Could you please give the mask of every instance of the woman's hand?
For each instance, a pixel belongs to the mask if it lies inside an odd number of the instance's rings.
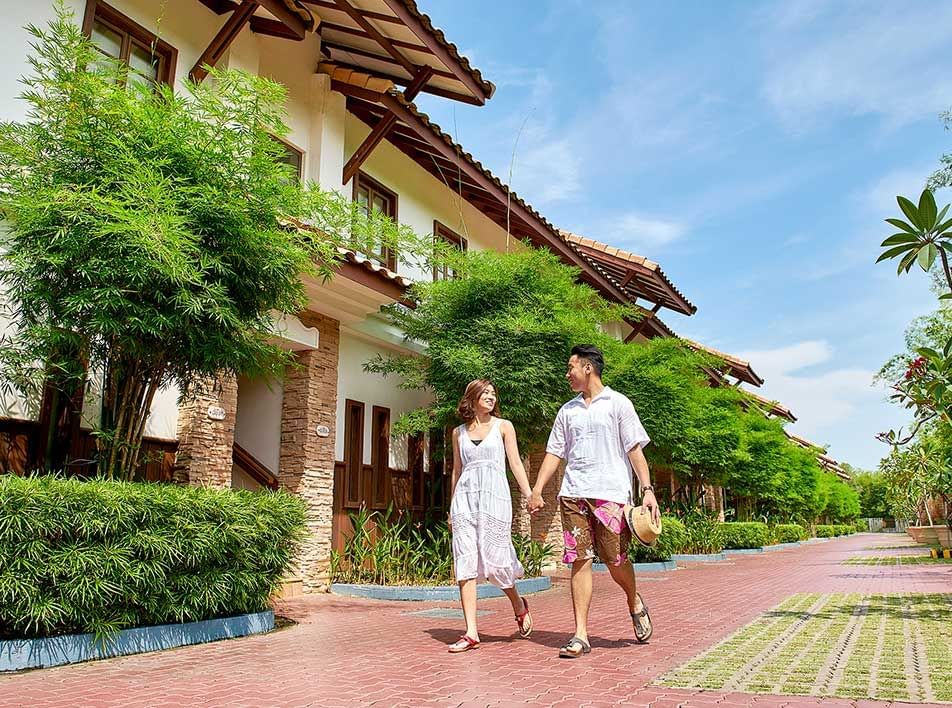
[[[452,518],[451,513],[448,513],[447,518],[447,524],[449,529],[452,530]]]

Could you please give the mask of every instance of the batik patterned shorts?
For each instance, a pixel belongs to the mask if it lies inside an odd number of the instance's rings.
[[[559,497],[564,539],[563,563],[570,564],[579,559],[590,559],[597,555],[603,563],[618,566],[627,560],[626,552],[631,540],[631,533],[623,513],[624,506],[615,502],[596,499]]]

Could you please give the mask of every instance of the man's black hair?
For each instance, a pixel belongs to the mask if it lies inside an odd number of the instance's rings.
[[[604,360],[602,351],[596,346],[589,344],[581,344],[573,347],[570,354],[576,356],[580,359],[584,359],[592,365],[599,377],[601,377],[604,366]]]

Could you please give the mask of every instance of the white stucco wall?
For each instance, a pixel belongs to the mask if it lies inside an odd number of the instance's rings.
[[[347,399],[358,401],[364,404],[363,461],[369,465],[371,460],[372,409],[374,405],[390,408],[391,426],[401,414],[427,404],[431,398],[424,392],[399,390],[397,378],[363,372],[363,365],[379,353],[388,354],[388,350],[345,329],[341,333],[338,378],[337,429],[335,453],[337,460],[343,460],[344,438],[343,426],[345,403]],[[397,469],[407,469],[407,444],[405,438],[391,438],[390,466]]]
[[[277,473],[279,468],[283,389],[281,381],[251,380],[244,377],[238,377],[238,403],[236,419],[235,442],[242,446],[272,472]]]

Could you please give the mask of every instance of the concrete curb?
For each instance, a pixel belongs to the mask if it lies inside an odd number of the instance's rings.
[[[122,630],[102,643],[96,642],[93,634],[66,635],[57,637],[0,641],[0,672],[5,672],[56,666],[106,658],[143,653],[267,632],[274,628],[274,612],[270,611],[188,623],[162,625]]]
[[[757,547],[755,548],[725,549],[723,552],[724,555],[735,555],[758,554],[763,553],[771,547]]]
[[[672,554],[672,560],[682,562],[713,562],[722,561],[728,559],[724,552],[711,554]]]
[[[459,599],[458,586],[391,586],[333,583],[330,592],[340,595],[370,599],[394,601],[455,601]],[[516,588],[520,594],[530,594],[546,590],[551,587],[551,579],[547,576],[516,580]],[[494,585],[485,583],[477,585],[477,598],[503,597],[504,593]]]
[[[657,562],[631,563],[635,572],[660,572],[674,570],[677,568],[677,563],[672,560]],[[608,568],[606,564],[600,563],[596,563],[592,566],[594,572],[607,572]]]
[[[781,550],[789,548],[799,547],[803,543],[798,541],[799,542],[789,542],[783,543],[773,544],[764,548],[768,551],[773,550]]]

